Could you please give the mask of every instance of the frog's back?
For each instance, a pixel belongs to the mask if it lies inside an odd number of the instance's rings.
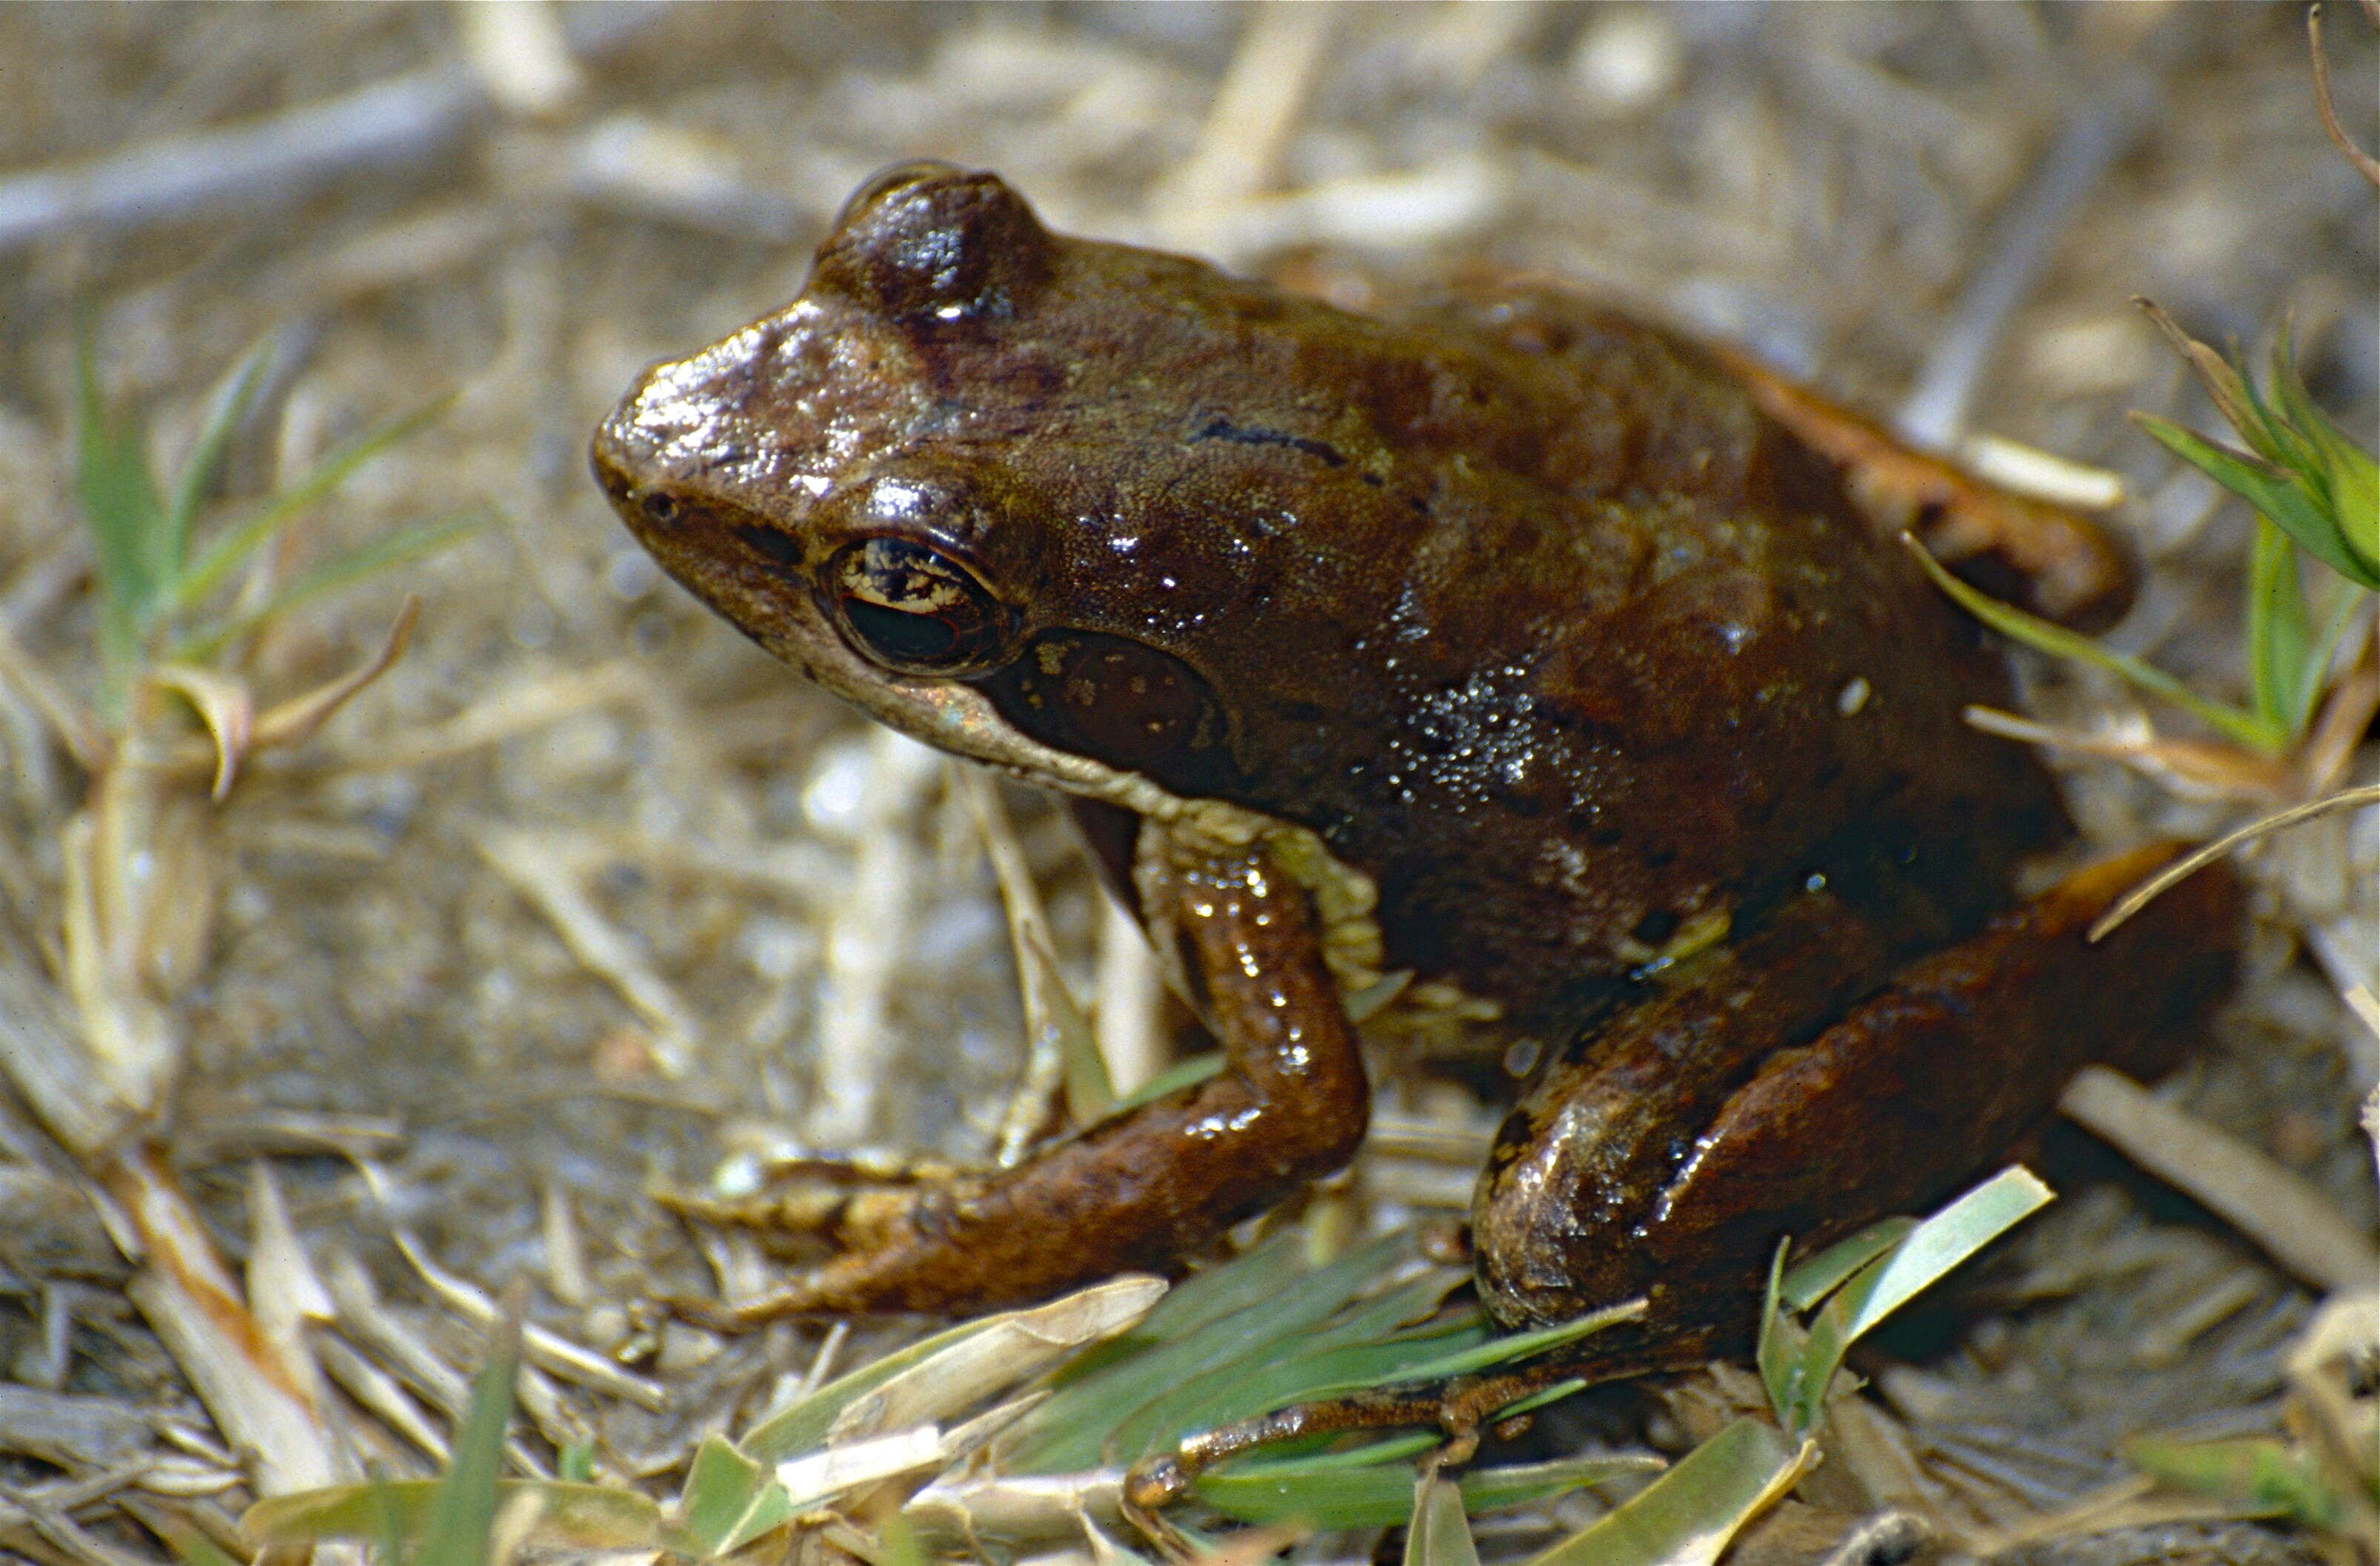
[[[1520,1013],[1572,1010],[1607,976],[1822,874],[1893,918],[1932,922],[1934,940],[1970,926],[2005,901],[2012,861],[2066,830],[2052,786],[2029,755],[1970,730],[1962,708],[2008,699],[2000,659],[1922,577],[1898,540],[1875,528],[1849,500],[1836,468],[1758,409],[1741,384],[1700,347],[1616,311],[1550,289],[1446,296],[1405,318],[1420,334],[1471,345],[1496,369],[1492,398],[1463,385],[1369,407],[1452,479],[1403,578],[1412,619],[1473,657],[1418,678],[1389,746],[1407,787],[1375,791],[1333,841],[1379,877],[1391,953],[1427,971],[1443,965],[1483,992],[1512,996]]]

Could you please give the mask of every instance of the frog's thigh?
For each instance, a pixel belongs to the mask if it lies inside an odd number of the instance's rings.
[[[1209,1081],[1117,1115],[1014,1168],[929,1185],[873,1218],[862,1244],[795,1278],[762,1300],[699,1315],[735,1328],[801,1312],[945,1312],[1028,1302],[1132,1268],[1162,1269],[1307,1179],[1342,1166],[1363,1138],[1369,1099],[1360,1053],[1322,955],[1316,919],[1303,890],[1252,849],[1244,856],[1204,859],[1181,870],[1174,920],[1194,961],[1230,1064]]]
[[[2124,556],[2106,533],[2074,511],[1998,489],[1937,455],[1909,447],[1872,420],[1833,404],[1809,388],[1786,379],[1745,353],[1721,347],[1717,355],[1767,413],[1843,470],[1848,491],[1872,523],[1888,534],[1912,528],[1934,556],[2047,618],[2084,630],[2102,630],[2120,617],[2133,596],[2133,574]]]
[[[1666,1288],[1718,1302],[1757,1274],[1780,1235],[1817,1244],[1888,1214],[1921,1210],[1976,1174],[2046,1115],[2062,1084],[2082,1064],[2104,1060],[2141,1072],[2160,1066],[2207,1004],[2229,986],[2237,885],[2220,870],[2187,881],[2095,947],[2082,934],[2101,911],[2173,853],[2163,844],[2088,868],[1960,945],[1918,960],[1807,1045],[1779,1053],[1728,1099],[1632,1236]]]
[[[1701,954],[1644,998],[1585,1033],[1541,1072],[1505,1122],[1474,1200],[1472,1226],[1481,1294],[1499,1321],[1515,1327],[1552,1324],[1644,1293],[1653,1280],[1626,1232],[1654,1204],[1690,1149],[1693,1138],[1768,1058],[1795,1040],[1810,1037],[1857,998],[1884,981],[1908,953],[1828,891],[1789,901],[1739,942]]]

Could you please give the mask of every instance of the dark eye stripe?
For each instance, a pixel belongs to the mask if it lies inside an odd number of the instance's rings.
[[[798,540],[790,535],[771,528],[756,525],[740,525],[734,528],[735,535],[755,552],[786,566],[796,567],[802,564],[802,549]]]

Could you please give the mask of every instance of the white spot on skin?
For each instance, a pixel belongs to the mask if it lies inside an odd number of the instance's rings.
[[[1864,676],[1854,676],[1839,692],[1836,701],[1837,711],[1843,717],[1857,715],[1867,704],[1872,695],[1872,686]]]

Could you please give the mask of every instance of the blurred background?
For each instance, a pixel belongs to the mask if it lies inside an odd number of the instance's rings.
[[[997,1133],[1025,1032],[1009,940],[978,827],[942,764],[803,687],[658,576],[588,480],[585,443],[644,364],[675,357],[790,297],[813,244],[863,176],[922,155],[993,167],[1055,226],[1207,256],[1343,303],[1461,270],[1549,273],[1749,347],[1917,440],[2053,454],[2145,566],[2141,601],[2112,639],[2223,697],[2244,679],[2237,619],[2248,515],[2127,422],[2144,410],[2216,423],[2178,358],[2129,301],[2150,296],[2200,338],[2264,345],[2285,318],[2316,399],[2370,443],[2379,358],[2373,192],[2324,138],[2295,5],[1248,5],[0,6],[0,955],[19,1021],[4,1043],[21,1095],[0,1128],[0,1373],[86,1422],[47,1446],[12,1436],[0,1399],[0,1488],[34,1494],[123,1468],[141,1478],[53,1502],[104,1549],[151,1555],[176,1517],[219,1535],[255,1474],[190,1354],[126,1299],[126,1205],[187,1195],[188,1239],[288,1289],[342,1390],[336,1441],[401,1472],[423,1447],[357,1387],[407,1342],[466,1369],[477,1352],[468,1300],[407,1256],[492,1291],[517,1273],[538,1284],[534,1314],[665,1385],[667,1406],[596,1379],[557,1382],[538,1439],[584,1435],[605,1475],[668,1471],[695,1433],[747,1418],[812,1363],[808,1328],[748,1340],[646,1332],[630,1305],[761,1274],[735,1247],[705,1250],[650,1202],[655,1183],[701,1184],[720,1160],[856,1145],[981,1157]],[[2074,1131],[2051,1149],[2067,1194],[1954,1306],[1890,1341],[1876,1392],[1939,1491],[1980,1527],[2054,1512],[2123,1474],[2119,1442],[2140,1429],[2248,1435],[2277,1429],[2283,1359],[2315,1293],[2255,1246]],[[92,904],[103,780],[124,777],[78,478],[79,333],[103,407],[143,414],[156,466],[170,477],[207,425],[211,387],[258,350],[200,536],[385,421],[450,398],[442,417],[382,451],[225,584],[258,602],[270,587],[395,530],[452,516],[481,524],[232,640],[221,662],[260,710],[372,660],[414,594],[411,640],[320,729],[259,750],[220,809],[158,784]],[[2249,985],[2170,1100],[2274,1158],[2369,1234],[2373,1180],[2354,1111],[2377,1074],[2375,1039],[2338,999],[2372,978],[2379,847],[2370,810],[2277,843],[2246,867],[2257,890]],[[1084,996],[1130,997],[1132,968],[1062,820],[1022,792],[1007,796],[1063,966]],[[2064,756],[2071,802],[2094,844],[2212,832],[2252,814],[2239,796]],[[1463,1159],[1381,1154],[1349,1198],[1383,1222],[1461,1209]],[[2045,721],[2134,736],[2148,710],[2112,681],[2029,662]],[[2328,48],[2344,122],[2374,136],[2374,31],[2346,6]],[[1458,1147],[1495,1107],[1421,1077],[1384,1085],[1386,1108],[1447,1128]],[[75,909],[107,911],[106,885],[150,910],[120,926],[114,981],[71,962]],[[111,982],[136,1064],[60,1087]],[[121,1559],[0,1514],[0,1545],[55,1560]],[[311,1259],[315,1295],[259,1256]]]

